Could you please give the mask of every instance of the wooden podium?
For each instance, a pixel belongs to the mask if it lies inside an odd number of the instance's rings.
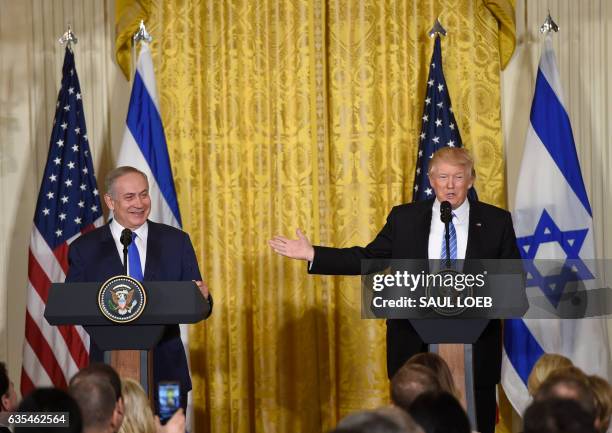
[[[461,402],[465,407],[472,426],[476,427],[476,409],[475,404],[472,344],[476,342],[489,323],[489,319],[417,319],[409,320],[423,341],[430,345],[430,351],[438,353],[448,364],[460,396]]]
[[[207,317],[210,311],[210,304],[203,297],[196,284],[191,281],[163,281],[155,282],[147,281],[142,283],[146,292],[147,302],[141,315],[130,323],[116,323],[103,316],[98,304],[98,293],[103,283],[58,283],[52,284],[46,306],[44,316],[51,325],[81,325],[89,333],[90,337],[105,354],[105,361],[113,366],[121,376],[139,380],[146,392],[151,392],[152,374],[150,350],[160,341],[167,325],[173,325],[185,323],[196,323]]]

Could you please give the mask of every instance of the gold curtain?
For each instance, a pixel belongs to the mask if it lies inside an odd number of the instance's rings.
[[[481,200],[501,206],[505,205],[505,184],[500,117],[500,66],[513,50],[498,18],[499,10],[513,10],[512,2],[471,0],[251,1],[139,0],[137,5],[147,13],[147,28],[155,38],[152,47],[163,119],[185,228],[191,235],[205,277],[215,297],[215,313],[205,323],[192,327],[190,336],[197,432],[320,432],[329,430],[349,411],[380,406],[388,401],[383,321],[360,320],[359,280],[354,277],[308,277],[305,264],[274,256],[265,242],[276,233],[290,234],[300,226],[314,243],[339,246],[365,244],[375,236],[392,206],[410,200],[426,80],[433,43],[426,34],[437,15],[449,33],[442,43],[445,73],[463,141],[474,153],[477,163],[477,188]],[[138,24],[124,17],[133,0],[117,0],[118,59],[125,64],[125,39]]]

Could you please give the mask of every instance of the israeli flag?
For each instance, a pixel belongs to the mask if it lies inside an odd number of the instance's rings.
[[[149,182],[149,191],[152,203],[150,220],[180,228],[182,225],[165,136],[160,114],[153,65],[150,50],[146,42],[141,42],[141,46],[134,78],[126,122],[126,126],[118,159],[117,166],[129,165],[141,170],[147,175]]]
[[[152,204],[149,219],[155,222],[166,224],[180,229],[182,225],[176,192],[173,179],[165,135],[160,113],[153,66],[150,49],[147,43],[141,42],[136,71],[133,80],[133,84],[126,122],[126,126],[116,166],[130,165],[147,174],[149,185],[149,192]],[[189,353],[188,330],[187,325],[180,324],[182,341],[189,361]],[[187,425],[190,426],[193,411],[192,402],[192,393],[188,392]]]
[[[525,146],[518,183],[516,203],[513,216],[519,249],[526,262],[528,296],[538,295],[557,309],[568,290],[574,290],[577,283],[587,290],[599,287],[594,263],[586,260],[595,259],[594,238],[591,208],[584,184],[568,115],[563,100],[562,89],[551,39],[546,36],[538,70]],[[543,353],[557,353],[570,358],[574,364],[589,374],[598,374],[607,379],[609,356],[606,322],[603,318],[585,319],[521,319],[505,321],[502,384],[510,401],[517,412],[521,415],[531,401],[527,391],[527,379],[536,361]],[[552,259],[561,264],[545,270],[528,259]]]

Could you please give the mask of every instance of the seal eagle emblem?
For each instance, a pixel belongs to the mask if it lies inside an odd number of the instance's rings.
[[[146,293],[141,283],[132,277],[120,275],[111,278],[104,283],[101,287],[98,294],[98,303],[101,313],[110,320],[116,323],[128,323],[138,318],[142,313],[146,304]]]

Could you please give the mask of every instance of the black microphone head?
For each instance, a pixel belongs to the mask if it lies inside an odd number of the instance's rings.
[[[446,223],[450,223],[452,219],[452,207],[449,201],[443,201],[440,206],[440,217],[442,222],[446,224]]]
[[[123,246],[127,248],[130,245],[132,241],[132,232],[130,229],[126,228],[122,231],[120,238],[120,241]]]

